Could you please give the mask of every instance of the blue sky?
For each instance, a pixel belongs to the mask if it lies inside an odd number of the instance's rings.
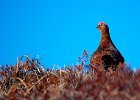
[[[115,0],[117,1],[109,0],[1,0],[0,3],[0,65],[10,64],[15,65],[17,57],[21,57],[22,55],[27,54],[31,57],[36,57],[40,56],[40,59],[43,65],[51,67],[54,64],[61,66],[74,64],[78,61],[77,59],[79,55],[81,55],[84,50],[88,51],[90,55],[96,50],[99,44],[101,35],[99,31],[95,28],[100,21],[104,21],[109,25],[110,31],[111,36],[113,41],[116,46],[120,51],[125,58],[126,63],[130,65],[134,68],[140,67],[140,63],[139,59],[140,53],[139,39],[140,35],[139,31],[140,25],[140,0]]]

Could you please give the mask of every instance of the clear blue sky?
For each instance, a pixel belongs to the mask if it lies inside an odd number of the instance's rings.
[[[100,38],[100,33],[95,27],[97,26],[98,22],[102,21],[106,22],[109,26],[112,39],[116,46],[120,51],[125,58],[126,63],[130,65],[134,68],[140,67],[140,33],[139,31],[140,27],[140,0],[115,0],[117,1],[111,0],[1,0],[0,3],[0,65],[10,64],[16,64],[16,57],[21,57],[22,55],[27,54],[31,57],[37,57],[38,55],[41,57],[41,61],[43,65],[51,67],[54,64],[61,66],[66,65],[71,65],[76,63],[79,55],[81,55],[84,49],[88,51],[90,55],[96,50],[99,44]]]

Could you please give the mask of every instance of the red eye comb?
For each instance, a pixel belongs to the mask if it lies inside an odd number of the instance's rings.
[[[104,22],[99,22],[98,26],[99,25],[106,25],[106,23]]]

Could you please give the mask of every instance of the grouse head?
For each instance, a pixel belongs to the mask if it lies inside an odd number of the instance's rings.
[[[108,25],[105,25],[107,24],[103,22],[99,22],[97,26],[97,27],[100,31],[102,33],[109,33],[109,29]]]

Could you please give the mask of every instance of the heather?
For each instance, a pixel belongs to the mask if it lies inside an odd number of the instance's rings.
[[[16,64],[4,67],[5,66],[1,66],[0,75],[0,99],[21,100],[75,100],[127,100],[139,100],[140,98],[140,70],[134,71],[126,65],[124,66],[118,66],[118,67],[115,71],[111,69],[110,68],[107,72],[102,68],[103,66],[98,67],[93,70],[90,69],[90,65],[88,63],[87,65],[88,56],[86,52],[84,51],[83,55],[79,57],[79,59],[80,65],[75,65],[73,69],[72,66],[66,66],[66,68],[62,69],[61,68],[57,70],[51,69],[44,69],[44,68],[39,61],[39,60],[34,58],[32,59],[26,55],[22,57],[27,59],[23,61],[22,58],[19,58]]]

